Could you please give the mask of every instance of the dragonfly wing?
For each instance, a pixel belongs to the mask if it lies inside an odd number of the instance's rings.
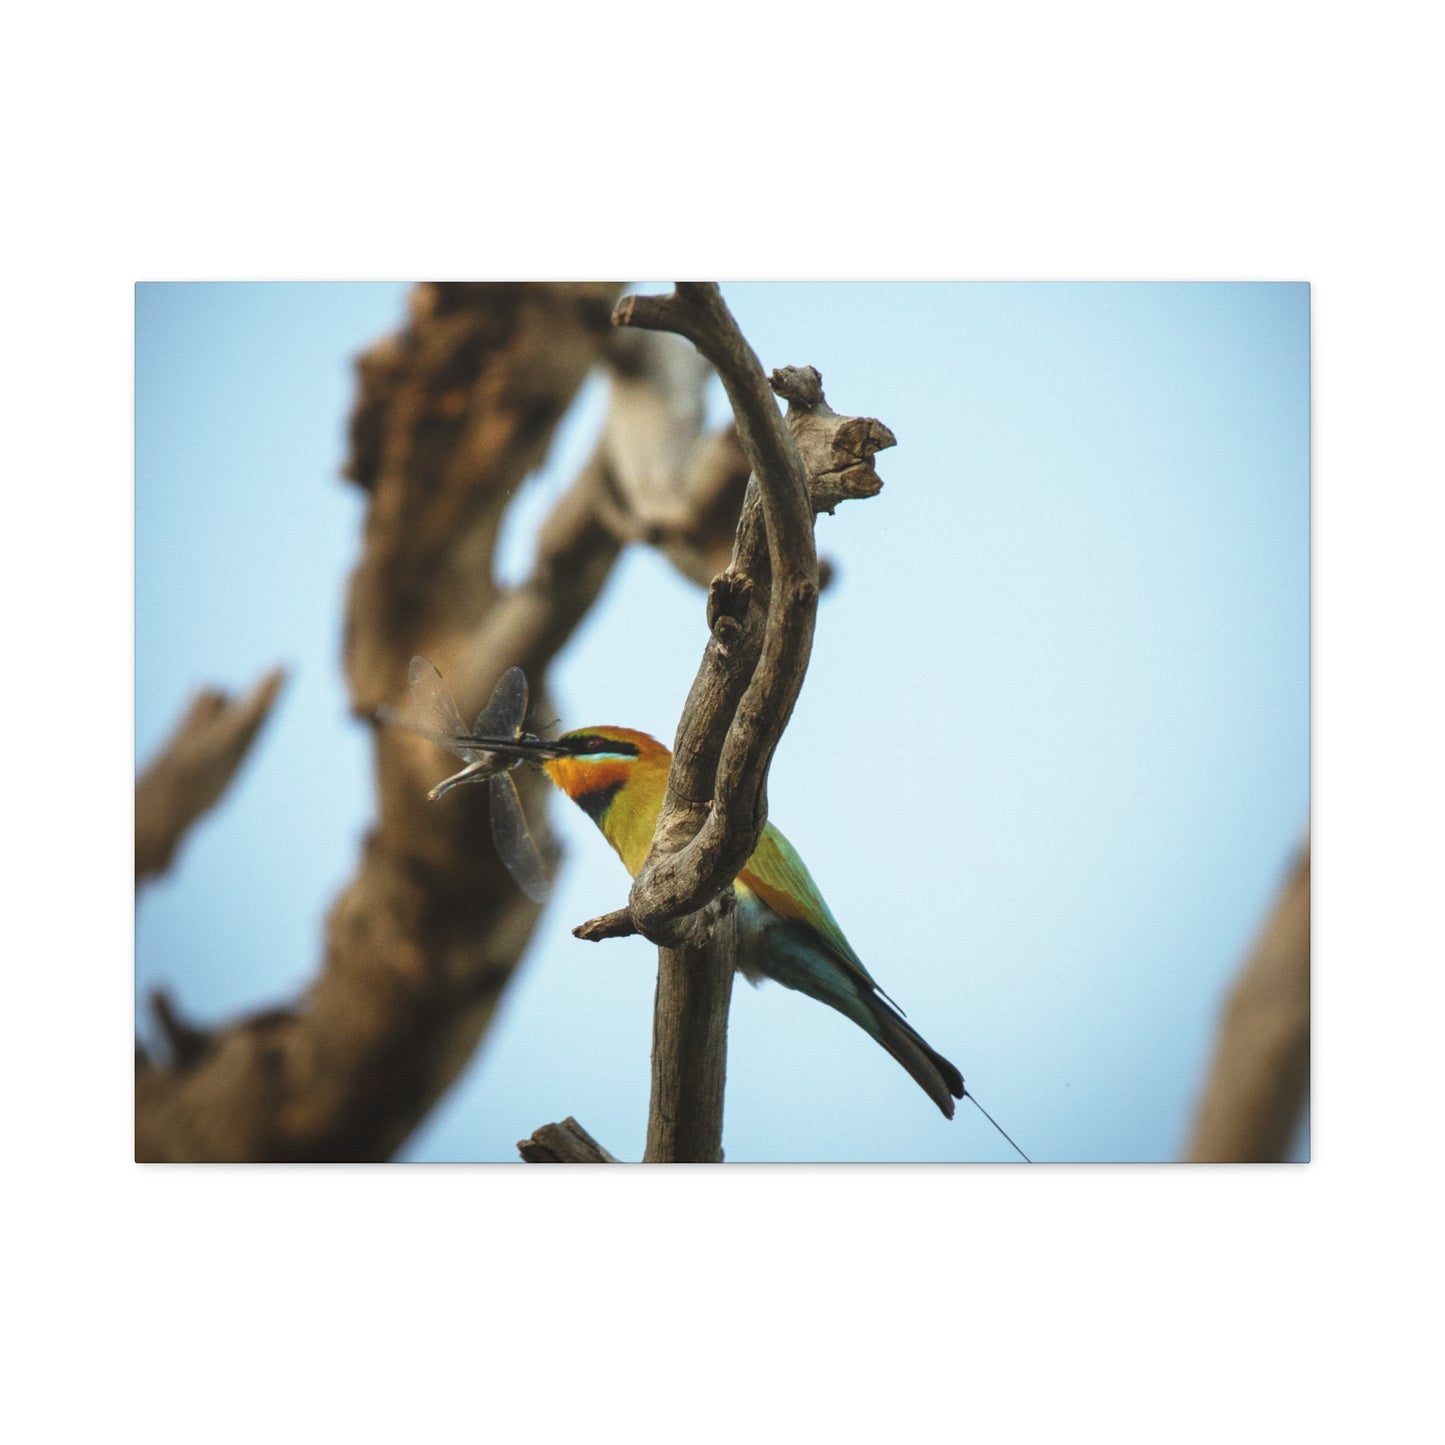
[[[477,716],[472,732],[474,736],[511,739],[519,735],[526,715],[528,703],[528,685],[522,668],[514,666],[506,671],[498,681],[487,704]]]
[[[423,738],[468,762],[474,761],[482,755],[475,750],[458,745],[453,735],[418,725],[412,716],[384,704],[376,712],[377,719],[387,725]]]
[[[418,655],[411,659],[408,676],[416,730],[435,738],[455,738],[465,736],[466,730],[451,694],[440,673],[426,657]]]
[[[490,786],[490,812],[493,836],[499,855],[521,891],[535,902],[543,902],[550,890],[551,880],[526,820],[515,784],[509,771],[492,776]]]

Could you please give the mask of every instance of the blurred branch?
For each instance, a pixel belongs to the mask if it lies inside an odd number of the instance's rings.
[[[622,328],[614,331],[611,352],[611,409],[602,441],[610,464],[616,505],[609,517],[620,539],[655,545],[684,574],[704,588],[729,559],[749,477],[749,467],[732,424],[710,433],[703,433],[704,388],[713,371],[704,358],[683,339],[667,334]]]
[[[425,651],[449,677],[463,711],[475,710],[508,665],[522,665],[543,708],[545,669],[595,600],[623,544],[638,539],[707,553],[718,525],[712,511],[741,504],[737,446],[728,433],[701,433],[704,372],[659,357],[660,336],[626,357],[608,323],[619,286],[599,284],[425,284],[414,289],[408,325],[361,356],[347,475],[369,496],[362,555],[350,583],[344,655],[355,715],[370,723],[381,704],[403,705],[408,658]],[[137,1048],[137,1157],[147,1159],[382,1159],[392,1154],[463,1068],[486,1029],[537,920],[538,909],[518,892],[493,851],[484,790],[461,790],[435,805],[424,798],[440,767],[434,747],[397,730],[375,733],[378,815],[356,874],[330,910],[324,967],[303,1000],[207,1031],[182,1023],[168,997],[155,999],[156,1020],[171,1057],[162,1065]],[[495,581],[492,559],[505,510],[546,451],[555,426],[592,365],[601,360],[615,370],[608,422],[597,448],[540,528],[531,575],[510,590]],[[542,817],[544,781],[529,770],[516,775],[531,817]],[[671,417],[661,461],[650,425]],[[656,526],[657,497],[671,493],[666,528]]]
[[[607,338],[605,357],[611,381],[607,417],[596,448],[571,492],[555,509],[539,533],[537,563],[526,582],[500,595],[485,629],[457,639],[457,676],[496,676],[515,663],[531,675],[553,657],[592,604],[620,547],[634,542],[657,547],[689,578],[721,547],[725,558],[743,498],[749,472],[731,429],[702,434],[702,391],[710,371],[678,365],[674,338],[658,336],[631,338],[645,344],[621,349],[614,333]]]
[[[1262,1162],[1283,1160],[1308,1089],[1310,1054],[1310,850],[1307,842],[1252,952],[1233,987],[1223,1015],[1210,1078],[1196,1116],[1186,1158],[1196,1162]]]
[[[234,699],[216,688],[199,692],[169,739],[137,782],[135,800],[135,882],[165,872],[188,829],[219,800],[247,755],[287,676],[283,669],[274,669],[245,696]]]
[[[187,1067],[201,1057],[210,1042],[210,1035],[181,1017],[170,995],[163,989],[153,989],[150,994],[152,1014],[168,1048],[171,1060],[178,1066]]]
[[[587,501],[601,483],[590,469],[558,503],[538,542],[538,572],[519,596],[499,595],[491,564],[504,512],[527,474],[541,462],[557,422],[610,338],[608,322],[616,285],[431,285],[415,288],[408,326],[361,357],[348,474],[369,495],[363,554],[351,581],[346,627],[346,662],[355,712],[370,715],[381,702],[402,702],[409,655],[425,650],[456,680],[462,705],[482,699],[507,663],[519,661],[537,676],[596,595],[619,546]],[[356,874],[330,911],[324,967],[302,1002],[232,1023],[178,1051],[165,1068],[137,1058],[136,1149],[138,1159],[336,1160],[389,1158],[461,1070],[492,1017],[500,994],[529,938],[539,910],[515,889],[493,852],[484,799],[458,794],[435,806],[424,799],[438,764],[425,745],[387,730],[376,735],[378,814]]]

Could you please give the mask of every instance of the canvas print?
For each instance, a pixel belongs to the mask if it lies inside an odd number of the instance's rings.
[[[722,282],[141,283],[136,289],[136,1159],[149,1162],[1103,1163],[1309,1159],[1309,288],[1300,282]]]

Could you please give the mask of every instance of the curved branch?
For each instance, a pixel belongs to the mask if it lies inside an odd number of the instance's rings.
[[[820,378],[810,369],[774,374],[773,387],[791,399],[786,427],[761,369],[714,284],[680,283],[669,297],[625,297],[613,321],[685,335],[717,369],[733,406],[737,436],[753,472],[728,569],[712,580],[708,601],[710,638],[679,724],[669,778],[649,856],[632,887],[626,911],[582,924],[578,936],[601,939],[639,930],[660,944],[646,1162],[720,1162],[726,1058],[726,1024],[736,955],[732,881],[756,847],[767,821],[767,769],[799,693],[809,657],[819,588],[813,533],[814,511],[842,498],[835,483],[817,504],[795,438],[800,431],[811,446],[853,420],[834,416],[823,401]],[[866,432],[869,449],[848,481],[851,495],[873,495],[859,478],[871,469],[872,452],[893,442],[886,428]],[[860,451],[859,435],[827,449],[829,476],[840,454]]]
[[[730,884],[756,846],[766,822],[766,773],[800,690],[810,653],[818,590],[811,504],[805,470],[754,352],[743,337],[714,284],[680,282],[669,297],[625,297],[614,314],[617,324],[672,331],[687,337],[716,368],[733,407],[739,440],[753,471],[752,491],[760,498],[763,526],[741,527],[732,565],[735,593],[744,577],[755,588],[766,548],[767,609],[754,664],[750,645],[728,653],[710,643],[692,688],[676,737],[674,761],[650,856],[630,891],[629,908],[639,930],[664,943],[674,922],[706,905]]]

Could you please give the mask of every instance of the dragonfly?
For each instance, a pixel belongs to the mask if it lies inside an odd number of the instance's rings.
[[[378,714],[382,721],[421,736],[463,760],[467,766],[433,786],[426,796],[434,801],[461,784],[488,781],[491,829],[499,856],[522,892],[535,902],[543,902],[551,887],[551,874],[528,825],[511,771],[522,761],[522,755],[509,756],[470,745],[473,738],[512,739],[522,744],[541,741],[522,731],[530,693],[523,669],[513,666],[503,674],[471,729],[466,728],[450,691],[437,668],[423,655],[412,657],[407,674],[413,713],[408,717],[384,706]]]

